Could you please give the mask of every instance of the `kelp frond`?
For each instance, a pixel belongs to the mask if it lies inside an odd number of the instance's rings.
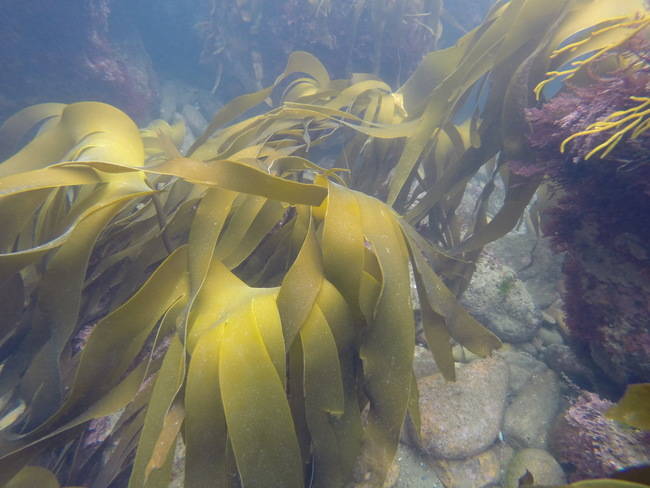
[[[588,32],[582,39],[570,43],[552,52],[550,59],[562,58],[564,65],[569,58],[571,61],[568,68],[546,72],[547,78],[536,85],[534,89],[537,100],[541,98],[544,88],[550,83],[561,78],[566,82],[574,77],[582,69],[593,64],[624,45],[641,32],[650,26],[650,16],[646,14],[641,14],[631,18],[626,16],[608,19],[603,22],[607,26]]]
[[[30,306],[38,309],[48,320],[12,323],[9,333],[29,338],[19,342],[20,361],[10,352],[0,378],[1,392],[24,400],[26,411],[3,432],[0,473],[7,481],[22,464],[47,448],[47,440],[68,435],[84,422],[127,406],[149,375],[154,375],[131,476],[131,486],[153,486],[168,476],[173,443],[182,430],[187,448],[186,486],[204,486],[206,480],[240,479],[246,484],[303,487],[305,466],[313,464],[313,486],[336,487],[346,483],[366,441],[365,460],[373,483],[381,485],[397,447],[400,430],[409,409],[415,419],[412,365],[415,329],[410,293],[410,266],[424,283],[420,298],[428,310],[424,326],[442,371],[452,378],[451,337],[480,354],[487,354],[501,343],[463,310],[424,257],[412,230],[386,203],[343,186],[341,177],[295,154],[326,142],[332,130],[347,123],[363,131],[383,130],[375,121],[376,101],[388,112],[380,117],[400,117],[399,96],[393,96],[382,83],[368,80],[334,90],[323,65],[305,53],[294,54],[285,73],[302,72],[305,79],[284,93],[292,99],[265,114],[227,126],[227,122],[270,95],[274,87],[232,102],[221,111],[187,158],[174,147],[182,130],[159,122],[140,132],[128,129],[130,147],[139,156],[125,162],[123,141],[119,142],[124,114],[101,104],[76,104],[74,124],[66,124],[69,105],[49,128],[68,139],[55,139],[45,130],[31,141],[52,164],[41,164],[26,172],[14,171],[0,179],[0,204],[7,215],[14,214],[11,245],[0,256],[0,281],[30,280]],[[98,315],[89,338],[71,367],[66,350],[86,321]],[[102,143],[101,160],[78,157],[60,161],[73,147],[90,140]],[[161,360],[138,361],[151,338],[154,352],[164,337],[169,343]],[[18,218],[19,214],[48,225],[37,240]],[[101,131],[86,133],[83,120],[91,124],[109,110]],[[250,269],[249,260],[258,253],[268,256],[262,269]],[[147,182],[147,192],[122,183],[133,180]],[[239,268],[256,286],[251,286],[232,272]],[[361,423],[361,411],[369,406],[367,425]],[[94,143],[75,155],[94,154]],[[155,206],[147,200],[155,193],[159,200]],[[143,165],[145,153],[153,164]],[[115,123],[115,145],[110,144]],[[101,299],[111,289],[110,300]]]
[[[628,109],[614,112],[610,114],[604,119],[589,125],[585,130],[576,133],[565,139],[562,143],[560,147],[561,152],[564,152],[568,143],[577,138],[584,136],[616,130],[607,140],[593,148],[590,152],[586,154],[584,159],[587,160],[599,152],[601,159],[607,157],[622,139],[627,136],[632,140],[636,139],[642,134],[650,129],[650,97],[641,97],[633,96],[629,99],[635,102],[639,102],[638,105]]]

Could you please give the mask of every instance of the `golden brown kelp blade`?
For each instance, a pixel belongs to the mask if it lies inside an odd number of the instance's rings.
[[[49,104],[44,107],[49,115],[60,112],[60,116],[41,130],[35,138],[14,155],[0,164],[0,177],[33,169],[41,168],[64,159],[105,159],[117,162],[127,162],[140,165],[144,160],[144,154],[137,127],[133,121],[121,111],[109,105],[98,102],[80,102],[62,107]],[[18,114],[19,120],[8,120],[10,136],[20,131],[12,129],[25,119],[31,119],[34,115],[25,111]]]
[[[367,469],[372,486],[381,486],[397,448],[400,430],[408,412],[417,424],[417,395],[412,369],[415,327],[411,301],[411,269],[420,300],[427,342],[446,377],[453,377],[450,338],[485,356],[501,344],[462,308],[444,278],[458,291],[481,247],[514,226],[538,183],[510,175],[493,156],[521,154],[524,139],[516,120],[545,69],[550,52],[577,30],[607,20],[602,1],[514,0],[498,4],[485,22],[451,49],[431,54],[399,93],[368,77],[332,81],[319,60],[304,52],[295,53],[273,86],[235,100],[223,108],[184,158],[173,144],[180,131],[159,123],[140,133],[132,122],[106,106],[89,102],[33,109],[14,119],[5,131],[13,144],[43,117],[53,114],[33,140],[0,167],[0,216],[10,219],[11,236],[3,240],[0,268],[4,278],[29,285],[27,311],[42,314],[32,335],[43,339],[21,342],[21,358],[8,354],[0,378],[3,391],[24,397],[28,413],[1,433],[0,474],[11,479],[39,453],[74,435],[87,420],[115,412],[135,398],[144,379],[154,384],[145,412],[134,417],[128,436],[142,426],[130,486],[160,486],[167,482],[174,443],[182,432],[187,450],[186,485],[321,487],[344,487],[357,460]],[[481,196],[474,224],[462,235],[455,214],[469,180],[486,164],[492,176]],[[323,169],[305,158],[336,140],[346,146],[337,163],[352,174]],[[506,179],[506,201],[491,221],[487,221],[487,204],[497,173]],[[278,103],[267,112],[243,119],[247,109],[271,99]],[[79,352],[72,353],[74,339],[86,327],[93,331]],[[426,219],[430,228],[430,243],[411,226]],[[55,286],[66,269],[73,274],[68,292]],[[245,268],[261,255],[270,258],[259,272]],[[26,325],[10,325],[12,335]],[[391,207],[375,197],[388,196]],[[241,278],[254,276],[255,287]],[[408,224],[395,209],[407,212]],[[360,412],[368,407],[365,424]]]
[[[650,384],[633,384],[628,386],[624,395],[620,401],[606,412],[607,417],[618,421],[639,429],[646,430],[650,430],[650,410],[648,407],[650,404]]]

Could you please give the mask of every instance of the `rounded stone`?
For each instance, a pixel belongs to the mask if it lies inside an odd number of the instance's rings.
[[[521,389],[506,410],[505,414],[503,430],[506,439],[512,446],[522,448],[526,447],[545,448],[547,444],[547,437],[554,417],[558,409],[560,393],[560,388],[557,376],[553,371],[548,369],[540,374],[534,374],[530,379]]]
[[[508,381],[508,367],[502,359],[494,357],[486,359],[477,360],[458,368],[456,382],[447,382],[440,373],[418,380],[420,399],[421,435],[421,448],[432,458],[461,459],[478,454],[490,446],[495,440],[500,430],[505,407]]]
[[[495,446],[475,456],[462,460],[439,460],[435,462],[438,474],[443,483],[446,488],[482,488],[488,486],[493,486],[498,483],[501,477],[501,461],[499,453],[499,445]]]
[[[417,379],[432,375],[438,372],[438,368],[430,350],[420,345],[416,345],[414,352],[413,368],[416,379]]]
[[[532,375],[541,373],[549,368],[542,362],[536,359],[530,354],[524,351],[510,350],[500,350],[495,353],[500,357],[503,358],[507,364],[509,369],[509,389],[511,393],[517,393],[530,379]]]
[[[508,267],[488,258],[482,258],[477,264],[477,269],[467,290],[463,296],[462,302],[473,316],[491,330],[505,342],[518,343],[532,340],[541,324],[541,316],[537,311],[533,300],[524,283],[518,279],[514,270]]]
[[[504,482],[504,488],[518,488],[520,477],[524,475],[527,471],[532,474],[535,485],[551,486],[560,485],[566,483],[565,475],[561,467],[554,457],[545,450],[533,448],[528,448],[518,451],[510,462],[507,469]]]

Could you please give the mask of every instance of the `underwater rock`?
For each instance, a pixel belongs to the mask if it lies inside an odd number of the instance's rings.
[[[169,122],[171,122],[174,114],[177,110],[178,105],[177,98],[176,88],[174,83],[170,81],[167,81],[163,83],[160,93],[161,102],[160,105],[160,118]]]
[[[400,444],[397,453],[396,458],[400,468],[396,488],[445,488],[438,476],[434,468],[426,458],[419,452],[415,449],[405,444]]]
[[[541,322],[532,299],[525,286],[516,276],[515,272],[511,268],[500,264],[488,257],[479,260],[476,271],[473,276],[469,287],[463,296],[462,302],[476,318],[504,341],[513,343],[524,342],[531,339],[535,334]]]
[[[413,368],[415,376],[417,379],[432,375],[438,372],[438,368],[434,360],[430,350],[420,345],[416,345],[414,352]]]
[[[551,344],[544,350],[544,360],[548,366],[558,374],[566,375],[571,381],[581,387],[585,388],[594,386],[595,382],[594,372],[582,363],[580,359],[571,348],[570,346],[563,344]]]
[[[484,252],[498,261],[516,270],[517,278],[523,281],[536,306],[541,309],[550,306],[559,296],[557,283],[562,279],[562,268],[563,254],[553,252],[550,239],[537,235],[531,228],[524,231],[513,231],[501,238],[486,245]]]
[[[551,345],[559,345],[564,343],[562,335],[554,328],[545,327],[541,327],[538,331],[537,335],[543,344],[547,347]]]
[[[554,486],[564,484],[566,480],[563,470],[553,456],[546,451],[541,449],[528,448],[518,451],[509,463],[504,482],[504,488],[519,488],[519,478],[524,475],[527,471],[531,473],[533,477],[535,485],[543,485]]]
[[[543,373],[547,368],[544,363],[536,359],[528,353],[523,351],[503,351],[499,350],[496,354],[507,362],[509,373],[509,389],[510,393],[517,393],[530,379],[534,375]]]
[[[550,433],[549,444],[552,452],[560,463],[567,466],[567,473],[570,481],[577,481],[582,479],[606,477],[619,469],[635,465],[650,463],[650,433],[629,428],[605,417],[604,413],[614,404],[590,392],[584,392],[558,416]]]
[[[439,460],[435,461],[436,469],[441,480],[446,488],[482,488],[492,486],[499,482],[502,476],[502,471],[503,459],[508,457],[512,454],[512,449],[501,444],[497,444],[489,449],[475,456],[462,460]]]
[[[182,109],[182,113],[186,120],[188,125],[191,129],[193,133],[199,135],[203,133],[207,127],[208,122],[207,121],[198,108],[193,105],[189,104],[185,104]]]
[[[545,448],[547,443],[547,433],[558,409],[560,390],[559,384],[556,374],[547,368],[543,373],[534,374],[530,379],[519,391],[517,395],[506,409],[505,413],[503,430],[506,441],[515,447],[522,448],[526,447],[539,448]]]
[[[419,379],[422,450],[434,458],[461,459],[478,454],[494,442],[500,430],[505,406],[508,378],[508,368],[503,360],[495,357],[476,361],[458,368],[456,382],[447,382],[440,373]]]
[[[537,152],[535,162],[520,170],[544,172],[552,183],[554,190],[542,213],[542,229],[551,238],[555,251],[567,254],[564,262],[566,322],[576,351],[589,356],[610,379],[621,387],[628,383],[650,381],[650,249],[650,167],[647,163],[650,150],[650,131],[641,131],[636,138],[623,137],[611,153],[602,158],[596,157],[586,160],[588,154],[613,134],[620,126],[607,131],[597,131],[572,139],[560,153],[562,141],[617,111],[633,110],[638,103],[633,97],[647,95],[650,73],[645,62],[642,69],[620,71],[604,78],[596,78],[588,85],[565,90],[539,108],[531,109],[526,114],[531,127],[529,142]],[[647,58],[649,47],[645,40],[629,47]]]
[[[107,0],[84,0],[77,2],[62,2],[7,0],[2,5],[3,11],[12,13],[0,15],[0,63],[3,67],[3,75],[0,83],[0,119],[28,105],[48,101],[71,102],[86,100],[104,101],[119,107],[137,120],[142,121],[149,117],[157,95],[157,83],[150,59],[129,14],[129,4]]]

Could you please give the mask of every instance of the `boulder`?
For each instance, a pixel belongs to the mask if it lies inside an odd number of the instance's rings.
[[[456,382],[447,382],[440,373],[419,379],[422,449],[432,458],[461,459],[475,455],[488,448],[496,439],[500,430],[505,407],[508,381],[508,367],[502,359],[496,357],[478,360],[458,368]]]
[[[529,447],[540,448],[546,447],[547,441],[547,435],[559,406],[560,387],[556,374],[547,368],[544,372],[533,375],[530,379],[520,390],[506,410],[503,431],[506,439],[511,445],[521,448]]]
[[[532,474],[535,485],[552,486],[561,485],[566,482],[565,476],[561,467],[554,457],[546,451],[541,449],[528,448],[518,451],[510,462],[505,477],[504,484],[504,488],[519,488],[519,480],[527,471]]]
[[[542,362],[536,359],[530,354],[524,351],[509,350],[503,351],[499,350],[496,354],[503,359],[507,363],[509,372],[509,392],[515,394],[529,381],[532,375],[541,373],[547,369],[546,365]]]
[[[477,269],[467,290],[464,294],[462,301],[472,315],[496,334],[502,340],[506,342],[517,343],[528,341],[535,335],[541,323],[541,316],[536,309],[532,298],[523,282],[519,280],[512,269],[488,257],[483,257],[477,264]]]
[[[497,444],[489,449],[469,458],[462,460],[439,460],[435,462],[436,467],[439,476],[446,488],[478,488],[491,487],[500,481],[502,474],[502,459],[509,449],[508,447],[501,444]]]

